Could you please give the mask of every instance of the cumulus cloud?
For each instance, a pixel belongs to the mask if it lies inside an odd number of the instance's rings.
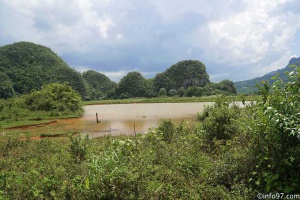
[[[296,0],[231,0],[226,2],[219,0],[204,1],[194,0],[181,1],[175,0],[156,0],[150,1],[128,0],[119,1],[113,0],[30,0],[26,1],[12,0],[0,0],[0,44],[2,45],[23,40],[38,43],[49,47],[60,55],[70,66],[82,66],[86,69],[91,69],[104,72],[114,79],[121,76],[125,73],[137,69],[144,72],[147,77],[153,72],[161,72],[180,60],[189,59],[196,59],[204,62],[213,79],[217,81],[221,79],[230,78],[234,80],[252,78],[274,69],[284,67],[291,56],[300,54],[296,44],[299,40],[300,14],[300,7]],[[238,75],[241,71],[244,75]]]
[[[198,31],[194,34],[193,38],[205,38],[205,40],[198,40],[197,45],[201,46],[204,51],[202,55],[206,60],[214,60],[219,63],[229,66],[233,69],[238,66],[244,70],[248,70],[252,76],[262,75],[269,70],[273,70],[284,67],[287,63],[292,53],[290,49],[296,32],[299,29],[300,23],[299,13],[292,13],[286,10],[282,10],[278,9],[286,3],[292,1],[280,0],[270,0],[264,1],[254,0],[244,0],[241,11],[228,14],[226,17],[210,21],[204,26],[199,27]]]

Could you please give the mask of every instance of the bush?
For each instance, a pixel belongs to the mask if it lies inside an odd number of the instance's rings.
[[[57,113],[61,112],[65,114],[76,112],[81,112],[83,111],[81,107],[81,96],[68,85],[66,84],[51,83],[53,84],[45,85],[42,90],[38,91],[34,91],[24,97],[25,101],[25,103],[27,106],[29,110],[34,111],[38,110],[43,111],[52,111]]]
[[[206,107],[202,113],[198,114],[198,120],[202,122],[202,126],[204,131],[203,136],[207,143],[212,144],[214,140],[226,140],[231,139],[238,129],[238,124],[237,126],[236,121],[239,117],[240,109],[234,104],[230,106],[230,103],[225,100],[224,96],[219,96],[213,106]]]
[[[253,172],[253,176],[251,180],[252,186],[254,188],[258,191],[275,192],[284,192],[286,193],[300,191],[299,180],[300,182],[300,175],[299,171],[300,161],[299,155],[300,151],[300,115],[299,117],[300,101],[299,89],[300,83],[300,69],[299,67],[288,75],[289,81],[286,83],[277,78],[270,91],[265,82],[265,86],[260,88],[263,95],[263,101],[258,104],[255,113],[254,118],[248,122],[248,132],[251,136],[253,140],[253,154],[258,160]]]
[[[70,149],[71,153],[73,156],[76,162],[82,162],[86,157],[88,149],[88,145],[89,139],[88,134],[84,134],[86,135],[80,135],[76,137],[70,136],[71,143],[70,145]]]
[[[171,143],[175,130],[175,129],[174,125],[170,119],[168,120],[163,120],[159,127],[158,126],[158,130],[162,133],[162,137],[165,142],[167,143]]]

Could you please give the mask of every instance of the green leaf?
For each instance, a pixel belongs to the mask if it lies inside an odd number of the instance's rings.
[[[86,180],[85,178],[85,187],[86,189],[90,189],[90,182],[88,177]]]
[[[295,188],[291,187],[288,186],[284,188],[283,192],[285,193],[289,193],[295,190],[293,189]]]
[[[255,184],[258,186],[260,186],[260,180],[256,180],[258,181],[255,181]]]
[[[276,174],[272,176],[272,180],[277,180],[279,178],[279,174]]]

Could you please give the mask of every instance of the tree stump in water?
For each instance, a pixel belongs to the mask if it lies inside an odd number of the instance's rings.
[[[96,122],[99,123],[100,121],[98,119],[98,114],[96,112]]]

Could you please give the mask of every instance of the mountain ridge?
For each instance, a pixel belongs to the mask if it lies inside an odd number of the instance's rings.
[[[298,58],[293,57],[293,58],[290,59],[289,62],[286,67],[279,69],[278,70],[269,72],[262,76],[247,80],[234,82],[234,84],[237,90],[237,94],[249,94],[256,93],[258,90],[256,86],[256,83],[260,83],[262,81],[267,81],[271,84],[275,81],[270,79],[278,73],[280,78],[284,79],[285,81],[286,77],[285,73],[293,70],[289,67],[292,65],[300,66],[300,57]]]

